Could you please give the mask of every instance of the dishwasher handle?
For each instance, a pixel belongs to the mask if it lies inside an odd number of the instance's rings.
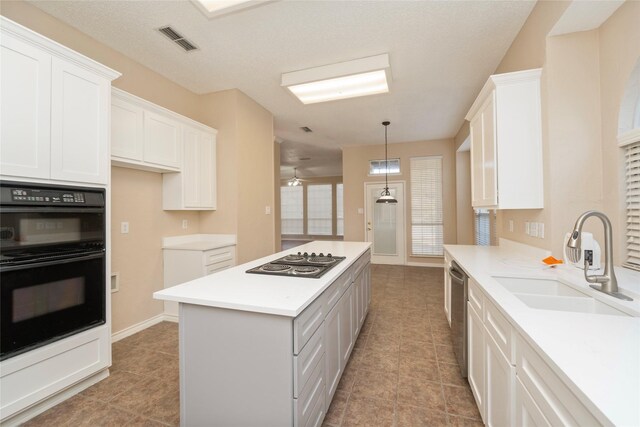
[[[464,284],[465,278],[465,277],[464,273],[460,272],[459,270],[455,269],[451,266],[449,269],[449,274],[452,279],[461,284]]]

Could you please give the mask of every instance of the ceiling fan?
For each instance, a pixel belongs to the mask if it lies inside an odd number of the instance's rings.
[[[287,181],[287,185],[290,186],[298,186],[302,185],[302,182],[306,180],[302,179],[301,179],[297,177],[297,168],[294,168],[294,176]]]

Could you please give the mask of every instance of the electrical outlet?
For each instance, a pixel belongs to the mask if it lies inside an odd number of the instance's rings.
[[[514,222],[513,220],[509,220],[509,232],[513,232],[514,230]]]
[[[588,261],[589,266],[592,266],[593,264],[593,251],[591,250],[584,250],[584,259],[587,263]]]
[[[128,234],[129,232],[129,223],[127,222],[121,222],[121,234]]]
[[[182,222],[182,229],[187,229],[188,227],[188,221],[187,219],[183,219]]]
[[[538,237],[540,238],[544,238],[545,227],[544,223],[540,222],[539,224],[538,222]]]
[[[533,222],[531,223],[530,224],[530,236],[534,237],[538,237],[538,224],[537,222]]]
[[[528,235],[530,235],[530,222],[526,221],[525,224],[525,233]]]

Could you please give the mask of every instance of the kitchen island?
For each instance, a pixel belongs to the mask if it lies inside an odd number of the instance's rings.
[[[154,298],[179,302],[180,358],[180,401],[182,425],[201,425],[320,426],[323,420],[367,313],[370,302],[370,243],[328,241],[311,243],[154,293]],[[319,278],[291,277],[249,274],[245,271],[298,251],[305,252],[328,253],[345,258]]]

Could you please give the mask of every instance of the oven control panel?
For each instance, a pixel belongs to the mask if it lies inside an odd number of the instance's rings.
[[[104,207],[104,191],[100,189],[93,189],[53,186],[9,185],[0,182],[0,206],[7,205],[38,206],[47,206],[60,205],[84,207]]]

